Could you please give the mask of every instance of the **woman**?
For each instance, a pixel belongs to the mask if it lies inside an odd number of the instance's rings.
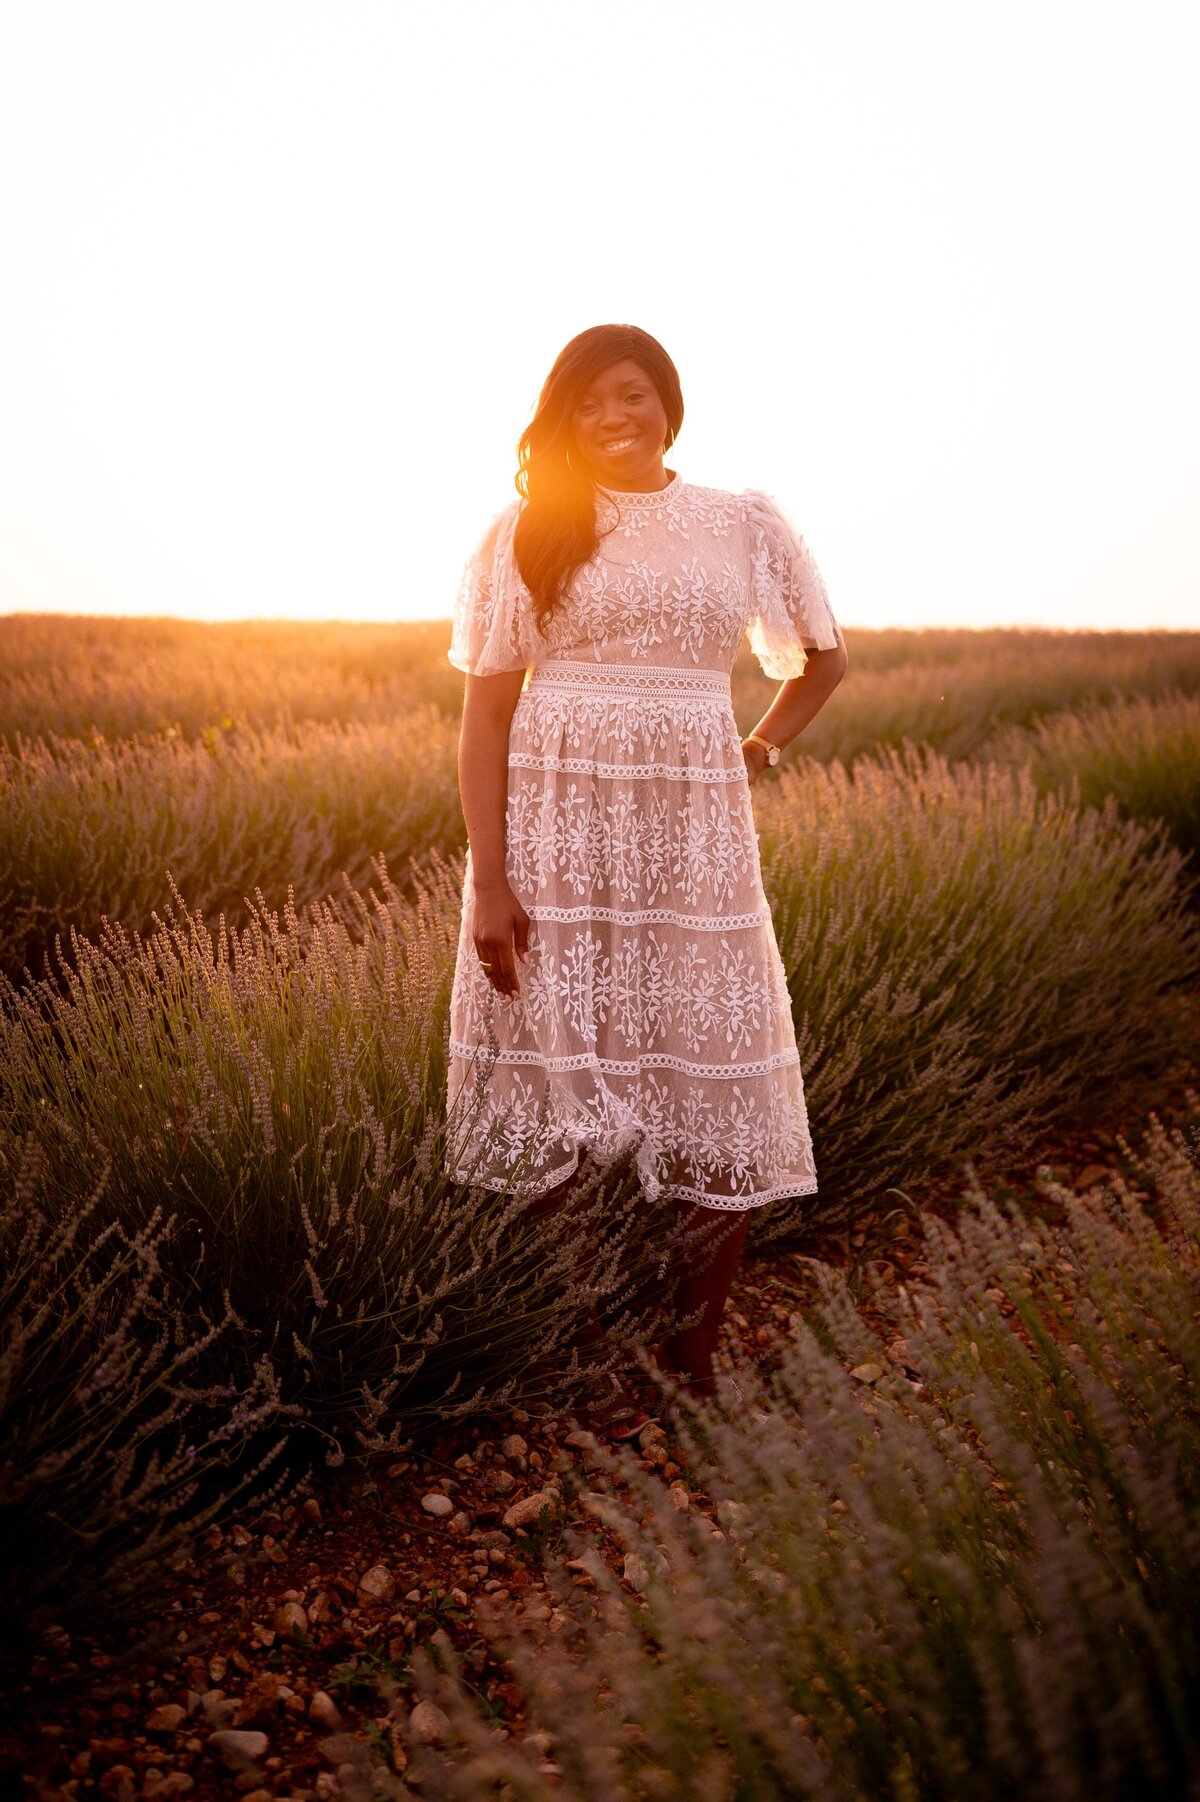
[[[555,362],[518,450],[517,500],[497,517],[467,567],[455,615],[450,661],[467,674],[458,771],[469,849],[451,1014],[449,1100],[456,1105],[458,1177],[498,1190],[515,1183],[543,1209],[561,1199],[586,1152],[600,1165],[632,1149],[646,1194],[677,1201],[708,1254],[678,1274],[677,1319],[698,1319],[656,1348],[658,1361],[696,1395],[712,1394],[718,1326],[754,1207],[817,1190],[787,984],[762,886],[749,788],[817,713],[845,672],[846,654],[818,571],[805,545],[769,497],[687,484],[663,463],[684,418],[678,373],[660,343],[632,325],[599,325],[572,339]],[[730,670],[746,632],[766,674],[783,684],[754,732],[740,742],[730,702]],[[633,1437],[647,1418],[626,1406],[610,1411],[608,1436]]]

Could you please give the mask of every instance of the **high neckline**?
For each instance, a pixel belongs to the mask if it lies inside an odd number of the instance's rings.
[[[683,484],[677,472],[672,472],[671,479],[663,488],[651,491],[638,491],[611,489],[598,482],[594,483],[598,493],[608,501],[619,506],[623,504],[639,507],[652,507],[664,505],[681,491]]]

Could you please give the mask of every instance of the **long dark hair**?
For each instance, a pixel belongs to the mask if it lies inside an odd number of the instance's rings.
[[[543,386],[534,416],[519,440],[516,486],[524,500],[514,533],[514,552],[520,573],[534,600],[537,622],[543,632],[573,574],[596,552],[595,484],[586,469],[573,469],[568,459],[573,440],[572,417],[581,392],[603,371],[627,359],[636,362],[656,388],[669,424],[665,448],[676,442],[684,411],[678,370],[661,344],[645,331],[629,324],[607,324],[586,329],[571,340],[559,354]]]

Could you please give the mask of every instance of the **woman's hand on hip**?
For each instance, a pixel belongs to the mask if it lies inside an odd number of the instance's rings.
[[[530,923],[529,917],[506,881],[475,888],[473,943],[488,980],[497,993],[510,998],[518,993],[517,963],[527,960]]]
[[[766,766],[766,754],[758,744],[753,744],[743,741],[741,747],[748,781],[752,787]]]

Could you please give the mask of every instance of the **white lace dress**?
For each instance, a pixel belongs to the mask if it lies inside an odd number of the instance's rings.
[[[730,668],[746,634],[766,674],[779,681],[802,673],[807,647],[832,648],[840,639],[820,574],[803,540],[765,493],[735,493],[683,483],[676,474],[664,490],[642,495],[598,490],[599,551],[576,575],[543,640],[512,550],[519,501],[498,516],[464,573],[449,656],[455,667],[480,675],[529,668],[510,728],[506,852],[509,883],[532,920],[529,960],[518,968],[519,996],[497,997],[473,948],[473,889],[469,854],[451,1012],[448,1104],[455,1175],[467,1183],[537,1195],[570,1175],[586,1145],[601,1162],[633,1149],[645,1192],[737,1211],[816,1191],[816,1176],[788,991],[762,883],[750,790],[730,698]]]

